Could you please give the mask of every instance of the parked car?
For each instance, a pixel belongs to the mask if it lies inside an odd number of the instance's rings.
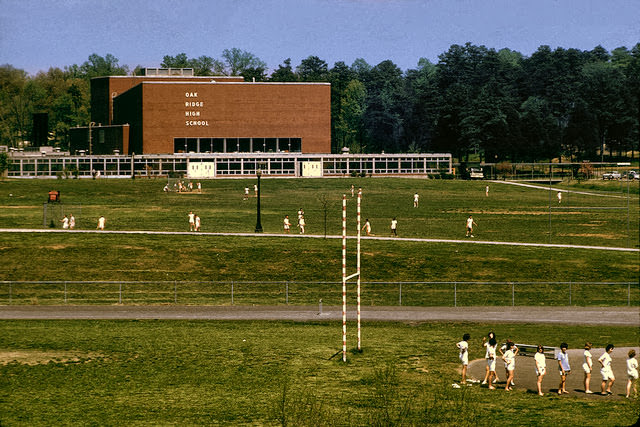
[[[640,173],[637,172],[632,170],[627,173],[626,176],[629,180],[640,180]]]
[[[603,174],[602,176],[603,180],[621,179],[621,175],[620,173],[616,171],[611,171],[613,172],[608,172]]]

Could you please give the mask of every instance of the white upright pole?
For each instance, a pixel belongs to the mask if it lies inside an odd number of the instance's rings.
[[[360,275],[361,267],[361,251],[360,247],[361,233],[361,206],[362,194],[361,190],[358,191],[357,208],[357,276],[357,350],[361,352],[361,279]]]
[[[343,355],[343,362],[346,362],[346,292],[346,195],[343,195],[342,206],[342,318],[343,322],[342,327],[343,349],[342,351]]]

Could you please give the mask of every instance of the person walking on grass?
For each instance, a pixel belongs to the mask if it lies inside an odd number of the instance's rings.
[[[638,362],[636,358],[635,359],[636,354],[635,350],[631,349],[628,353],[627,366],[627,371],[628,379],[626,387],[626,398],[630,398],[630,392],[633,384],[634,397],[637,398],[638,395],[637,390],[636,382],[639,377],[638,366]]]
[[[513,345],[515,344],[511,341],[507,341],[506,346],[506,350],[503,355],[502,358],[505,364],[505,368],[507,373],[505,391],[511,391],[514,377],[515,363],[515,358],[519,350]]]
[[[195,215],[191,210],[188,215],[189,229],[190,233],[191,232],[195,230]]]
[[[285,215],[285,217],[283,221],[283,228],[285,233],[290,233],[290,228],[291,226],[290,221],[288,215]]]
[[[463,336],[462,341],[458,342],[456,345],[459,350],[459,358],[462,364],[462,369],[461,384],[467,384],[466,379],[467,369],[469,361],[468,352],[469,347],[468,342],[470,338],[470,334],[466,333]]]
[[[64,229],[68,229],[69,227],[69,217],[68,219],[67,215],[64,215],[63,219],[60,220],[61,223],[62,221],[62,228]]]
[[[539,396],[543,396],[544,394],[542,391],[542,380],[546,373],[546,359],[544,353],[544,348],[541,344],[537,346],[537,351],[534,357],[535,363],[535,370],[537,378],[537,388]]]
[[[363,227],[362,228],[363,231],[365,231],[366,235],[369,236],[371,235],[371,225],[368,218],[367,218]]]
[[[601,390],[601,395],[611,395],[612,393],[611,389],[615,379],[611,366],[612,362],[611,353],[614,348],[614,344],[608,344],[605,349],[605,351],[598,360],[601,366],[601,370],[600,372],[602,377]]]
[[[195,217],[195,231],[198,232],[200,231],[201,223],[200,217],[196,214]]]
[[[590,342],[586,342],[584,348],[584,354],[583,352],[584,360],[583,365],[585,393],[587,394],[591,394],[593,393],[590,389],[591,372],[593,367],[592,359],[592,355],[589,350],[592,348],[592,344]]]
[[[76,224],[76,220],[73,214],[70,214],[69,219],[69,229],[72,230],[74,229]]]
[[[98,224],[96,229],[103,230],[104,230],[105,226],[106,220],[104,216],[100,216],[98,220]]]
[[[562,192],[558,191],[557,194],[558,205],[559,204],[561,204],[562,200]]]
[[[397,221],[395,217],[394,216],[391,222],[391,232],[392,236],[397,237]]]
[[[298,225],[300,229],[300,234],[304,234],[305,232],[305,228],[306,222],[304,216],[303,216],[299,218],[299,222]]]
[[[566,381],[567,375],[569,375],[571,370],[569,362],[569,357],[567,352],[568,344],[563,342],[560,347],[560,351],[557,355],[556,360],[557,358],[558,363],[560,378],[560,383],[558,389],[558,394],[566,394],[570,393],[566,390]]]
[[[466,222],[466,237],[470,237],[472,238],[474,237],[473,232],[473,226],[476,225],[477,227],[477,222],[476,224],[471,215],[470,214]]]
[[[419,195],[417,192],[414,194],[413,201],[413,207],[416,208],[419,206]]]

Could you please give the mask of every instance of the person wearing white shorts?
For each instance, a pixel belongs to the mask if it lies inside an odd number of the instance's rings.
[[[462,364],[462,372],[461,383],[466,385],[466,377],[467,369],[469,361],[468,354],[468,350],[469,346],[468,341],[470,338],[470,334],[464,333],[462,341],[458,342],[456,345],[459,350],[459,358]]]
[[[497,343],[495,339],[491,338],[489,341],[487,348],[487,363],[489,372],[488,383],[488,388],[493,390],[495,388],[492,383],[494,378],[496,375],[496,349]]]
[[[590,383],[592,368],[592,355],[589,350],[592,348],[592,344],[590,342],[586,342],[584,347],[584,351],[583,355],[584,359],[583,365],[582,365],[584,373],[584,378],[585,394],[590,394],[594,393],[590,390]]]
[[[537,351],[534,357],[535,363],[535,370],[537,377],[537,384],[538,394],[543,397],[544,393],[542,391],[542,382],[543,378],[546,373],[546,359],[544,353],[544,349],[542,345],[537,345]]]
[[[502,358],[505,364],[505,369],[507,373],[507,377],[506,382],[505,391],[511,391],[512,387],[511,385],[514,377],[515,363],[515,357],[518,351],[517,348],[514,351],[514,343],[510,341],[507,341],[506,346],[506,350],[503,355]]]
[[[627,371],[628,379],[626,389],[626,398],[630,397],[631,386],[633,385],[634,395],[637,399],[637,391],[636,382],[639,377],[638,366],[638,362],[636,358],[635,359],[636,354],[635,350],[631,349],[628,353],[627,366]]]
[[[598,360],[601,365],[601,369],[600,372],[602,377],[601,392],[602,395],[611,395],[612,393],[611,389],[615,379],[612,369],[611,365],[612,359],[610,355],[614,348],[614,344],[608,344],[605,349],[605,351]]]

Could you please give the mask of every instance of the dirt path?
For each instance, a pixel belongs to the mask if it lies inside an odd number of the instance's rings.
[[[627,354],[631,347],[614,348],[612,355],[612,367],[616,379],[612,389],[614,394],[610,396],[604,396],[600,395],[602,377],[600,373],[599,364],[597,360],[604,352],[604,348],[595,348],[591,350],[594,368],[591,377],[590,388],[595,394],[585,394],[583,366],[583,349],[568,349],[569,359],[572,370],[567,377],[566,390],[570,392],[567,396],[595,399],[625,398],[627,380],[626,367]],[[537,394],[537,390],[534,358],[530,356],[517,356],[514,379],[515,385],[513,390],[525,390],[529,393]],[[543,393],[557,396],[557,392],[560,381],[557,361],[553,359],[547,359],[547,372],[543,379],[542,386]],[[477,359],[470,362],[468,369],[470,378],[482,381],[485,375],[486,359]],[[506,376],[503,362],[499,359],[496,364],[496,369],[499,379],[496,390],[485,389],[493,393],[506,393],[504,389]],[[486,385],[474,384],[473,387],[487,387]],[[476,357],[483,350],[477,348]],[[640,353],[639,349],[635,348],[636,352]]]

